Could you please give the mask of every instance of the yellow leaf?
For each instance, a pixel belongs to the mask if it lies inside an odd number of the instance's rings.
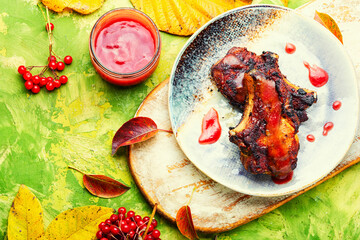
[[[164,31],[169,33],[183,36],[187,36],[192,34],[204,24],[211,19],[220,14],[231,9],[249,4],[251,4],[252,0],[131,0],[131,1],[135,8],[146,13],[150,17],[151,17],[161,31]]]
[[[70,240],[95,239],[95,235],[98,230],[98,224],[110,217],[111,214],[114,213],[114,209],[105,207],[95,206],[86,206],[68,210],[59,214],[50,224],[45,232],[45,236],[47,240]]]
[[[342,44],[343,42],[343,40],[341,32],[337,24],[333,18],[327,14],[316,11],[315,10],[315,15],[314,19],[320,23],[324,26],[331,32],[339,39]]]
[[[43,211],[41,205],[39,201],[36,197],[25,185],[21,185],[19,190],[14,200],[10,210],[8,221],[8,225],[7,234],[8,240],[28,240],[43,239],[44,232],[43,215]]]
[[[61,12],[66,8],[72,9],[82,14],[89,14],[95,11],[100,8],[103,4],[105,0],[42,0],[42,3],[48,7],[50,9],[57,12]]]

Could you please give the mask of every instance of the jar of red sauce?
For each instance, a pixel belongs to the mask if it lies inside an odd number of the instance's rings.
[[[122,86],[128,86],[137,84],[147,79],[153,72],[156,68],[160,59],[161,41],[159,31],[155,24],[147,15],[142,12],[132,8],[119,8],[108,12],[99,18],[92,29],[90,36],[89,47],[90,55],[92,63],[96,70],[103,79],[111,83]]]

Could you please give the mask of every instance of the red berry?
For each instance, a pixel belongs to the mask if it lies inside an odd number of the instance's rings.
[[[121,207],[118,209],[118,213],[121,214],[125,214],[126,212],[126,208],[125,207]],[[67,65],[66,61],[65,62]],[[65,58],[66,58],[66,57],[65,56]]]
[[[128,223],[124,220],[123,219],[120,223],[120,225],[127,225]]]
[[[110,219],[107,219],[105,222],[106,224],[111,225],[112,223]]]
[[[72,63],[73,60],[71,56],[69,56],[69,55],[64,58],[64,63],[68,65]],[[124,209],[126,210],[125,207]]]
[[[47,82],[52,82],[54,79],[52,77],[48,77],[46,78]]]
[[[18,70],[19,74],[23,75],[26,71],[26,67],[22,65],[18,67]]]
[[[136,223],[132,222],[131,223],[130,221],[129,226],[131,230],[135,230],[137,227]]]
[[[123,233],[127,233],[131,230],[130,229],[129,225],[125,224],[123,225],[121,225],[121,230]]]
[[[32,75],[32,82],[35,84],[39,84],[40,82],[40,77],[38,75],[34,75],[33,77]]]
[[[53,23],[50,23],[50,28],[52,32],[54,30],[54,26]],[[46,26],[45,26],[47,31],[49,31],[49,23],[47,23]]]
[[[50,61],[48,65],[50,69],[55,70],[57,67],[57,63],[54,61]]]
[[[53,81],[55,88],[59,88],[61,86],[61,82],[60,81],[55,79],[55,80]]]
[[[105,225],[102,230],[104,234],[106,234],[110,233],[110,226],[106,225]]]
[[[125,219],[125,215],[120,213],[119,215],[118,213],[118,217],[120,221],[121,220]]]
[[[110,228],[110,230],[113,235],[117,235],[120,234],[120,229],[117,227],[112,225]]]
[[[102,238],[99,240],[110,240],[107,238]]]
[[[154,227],[151,223],[148,230],[148,232],[152,232],[150,231],[154,230]]]
[[[141,217],[140,215],[137,215],[135,216],[134,217],[135,222],[137,222],[143,219]]]
[[[144,239],[145,240],[153,240],[154,239],[152,235],[146,235]]]
[[[105,222],[101,222],[98,226],[101,231],[106,224],[105,223]]]
[[[128,217],[126,217],[125,220],[127,223],[128,224],[133,221]]]
[[[153,229],[152,236],[155,238],[159,238],[160,236],[160,231],[156,229],[154,231]]]
[[[145,224],[140,226],[139,227],[140,230],[145,230],[147,226]]]
[[[135,233],[135,231],[131,230],[128,234],[128,235],[130,238],[130,239],[134,237]]]
[[[143,226],[145,224],[143,220],[141,220],[137,222],[138,226]]]
[[[55,61],[53,62],[57,62],[57,60],[55,56],[51,56],[48,58],[48,62]]]
[[[31,90],[34,94],[36,94],[40,92],[40,88],[39,85],[34,85]]]
[[[39,84],[40,86],[41,87],[45,86],[48,81],[47,80],[45,77],[41,77],[40,80]]]
[[[58,71],[60,71],[64,70],[65,66],[66,65],[62,62],[57,62],[57,67],[56,67]]]
[[[155,219],[153,219],[151,224],[154,226],[155,229],[158,224],[157,220]]]
[[[146,224],[148,222],[150,218],[147,216],[143,218],[143,220]]]
[[[114,214],[112,214],[109,219],[110,219],[111,222],[114,222],[118,220],[118,215]]]
[[[128,211],[127,216],[128,217],[130,218],[135,216],[135,215],[134,211]]]
[[[33,87],[33,82],[29,80],[27,80],[24,85],[26,86],[24,87],[28,90],[31,90]]]
[[[47,82],[46,87],[47,90],[49,91],[53,91],[55,87],[53,82],[52,81],[48,81],[50,82]]]
[[[97,239],[101,239],[103,237],[103,233],[100,229],[96,234]]]
[[[32,74],[28,71],[26,71],[23,75],[24,80],[29,81],[27,80],[31,80],[32,76]]]

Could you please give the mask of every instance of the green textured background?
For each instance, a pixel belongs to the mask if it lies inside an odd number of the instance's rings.
[[[91,28],[97,18],[107,11],[116,7],[132,6],[128,0],[107,0],[102,8],[91,15],[85,16],[70,12],[65,12],[60,14],[50,13],[54,25],[55,51],[59,56],[73,55],[74,63],[64,71],[69,77],[68,84],[51,93],[43,90],[37,95],[30,94],[25,90],[22,79],[17,73],[17,67],[22,64],[31,65],[44,65],[48,56],[48,41],[42,15],[34,0],[2,0],[0,6],[0,177],[0,238],[5,237],[9,209],[21,183],[27,185],[40,200],[45,212],[45,222],[46,226],[57,214],[70,208],[88,205],[98,205],[116,208],[120,206],[135,210],[140,215],[150,214],[151,209],[137,188],[129,172],[125,150],[121,150],[115,157],[111,157],[111,140],[116,130],[126,121],[131,118],[146,95],[158,84],[169,76],[173,62],[187,38],[161,33],[163,42],[160,63],[154,74],[146,81],[138,86],[127,88],[115,87],[102,80],[96,73],[91,64],[88,52],[88,39]],[[360,239],[360,181],[356,181],[360,168],[359,164],[266,215],[234,230],[218,235],[218,240],[247,239]],[[127,193],[120,197],[108,200],[92,196],[83,188],[81,174],[66,168],[69,164],[89,173],[104,174],[119,180],[132,187]],[[163,240],[184,239],[174,225],[158,216]],[[308,1],[290,1],[288,6],[294,8]],[[256,2],[281,4],[280,0]],[[215,237],[202,235],[203,239],[212,239]]]

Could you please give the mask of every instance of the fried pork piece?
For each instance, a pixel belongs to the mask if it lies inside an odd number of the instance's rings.
[[[241,152],[240,158],[245,168],[250,172],[256,174],[268,174],[278,178],[284,178],[295,169],[297,161],[297,156],[299,149],[299,142],[297,134],[300,123],[307,120],[306,109],[317,101],[316,92],[301,88],[290,83],[280,71],[278,65],[278,55],[270,52],[265,52],[259,56],[245,48],[232,48],[227,55],[213,66],[211,72],[213,79],[221,93],[230,100],[230,103],[239,107],[243,114],[241,121],[237,126],[229,131],[230,141],[234,143],[240,148]]]

